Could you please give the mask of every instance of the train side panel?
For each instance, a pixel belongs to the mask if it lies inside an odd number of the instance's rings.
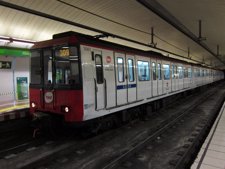
[[[95,111],[95,83],[94,78],[95,80],[95,73],[94,75],[95,70],[94,63],[92,60],[92,50],[91,48],[87,46],[81,45],[80,48],[81,57],[82,71],[83,88],[84,110],[84,115],[83,119],[85,120],[87,118],[87,114],[91,113],[91,112]]]
[[[85,45],[81,45],[81,51],[83,79],[83,83],[84,111],[84,120],[95,118],[103,115],[107,114],[106,108],[107,110],[116,106],[116,101],[115,76],[114,59],[114,55],[113,51],[99,48],[92,47]]]
[[[101,48],[92,47],[87,45],[81,45],[81,51],[83,79],[84,114],[83,121],[103,116],[114,112],[119,111],[135,106],[146,103],[157,98],[161,93],[165,97],[173,92],[177,91],[181,92],[190,88],[194,88],[209,83],[210,79],[216,81],[222,77],[218,71],[212,71],[215,75],[210,77],[210,71],[198,66],[192,66],[188,64],[184,64],[179,62],[172,62],[164,60],[158,60],[154,58],[146,57],[137,55],[129,54],[125,52],[118,52],[113,50],[109,50]],[[162,86],[157,86],[161,80]],[[157,71],[157,75],[153,71]]]

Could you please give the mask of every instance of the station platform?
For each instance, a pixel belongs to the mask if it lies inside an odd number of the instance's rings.
[[[22,118],[28,117],[29,113],[29,104],[27,103],[17,103],[13,105],[4,106],[0,106],[0,122]]]
[[[210,132],[204,143],[201,148],[197,156],[197,157],[192,165],[191,169],[225,169],[225,101],[221,109],[217,118],[214,123],[213,127],[212,127]]]

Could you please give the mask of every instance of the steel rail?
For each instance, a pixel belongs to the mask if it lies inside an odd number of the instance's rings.
[[[11,154],[15,154],[16,153],[25,151],[26,149],[34,147],[39,146],[45,143],[48,140],[42,139],[38,140],[31,140],[27,142],[14,146],[16,147],[11,147],[6,149],[0,150],[0,158],[6,157],[7,156]]]
[[[148,144],[168,129],[175,124],[190,111],[196,107],[200,105],[199,104],[208,99],[208,97],[212,96],[214,93],[215,92],[210,92],[208,95],[203,98],[198,100],[195,104],[191,106],[178,116],[163,127],[158,130],[142,141],[138,144],[136,145],[132,148],[115,159],[103,167],[102,169],[115,169],[124,161],[142,149]]]

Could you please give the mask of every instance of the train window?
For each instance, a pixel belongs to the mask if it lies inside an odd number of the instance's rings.
[[[162,80],[161,75],[162,75],[161,72],[161,65],[162,64],[158,63],[158,80]]]
[[[182,79],[183,77],[183,67],[182,66],[178,66],[178,71],[179,79]]]
[[[50,50],[44,50],[43,56],[44,64],[44,84],[52,84],[52,51]]]
[[[202,76],[200,74],[200,69],[197,69],[197,77],[198,77]]]
[[[152,62],[152,66],[153,76],[153,80],[156,80],[156,66],[155,62]]]
[[[191,68],[188,68],[188,78],[192,78],[192,72]]]
[[[134,80],[134,66],[133,59],[128,59],[128,72],[129,78],[129,82],[133,82]]]
[[[31,51],[31,74],[30,76],[31,80],[31,84],[41,84],[41,66],[40,68],[41,62],[41,55],[39,50],[35,50],[37,51]]]
[[[102,60],[102,56],[98,54],[95,55],[95,60],[96,72],[96,76],[97,82],[98,84],[102,84],[103,82],[103,67]]]
[[[78,84],[80,81],[79,75],[79,71],[78,52],[76,47],[61,47],[63,48],[56,49],[55,52],[55,83],[61,85],[67,85]]]
[[[118,77],[118,82],[124,82],[124,59],[119,57],[117,59],[117,63]]]
[[[70,74],[70,63],[68,58],[56,57],[56,84],[68,84],[68,78]]]
[[[188,70],[185,66],[184,69],[184,78],[188,78]]]
[[[202,77],[202,69],[198,70],[200,71],[200,73],[199,77]]]
[[[176,64],[175,66],[175,73],[176,79],[178,76],[178,68]]]
[[[172,65],[172,79],[175,79],[175,65]]]
[[[170,66],[167,64],[163,64],[164,76],[164,80],[169,80],[170,78]]]
[[[150,79],[150,75],[149,62],[145,61],[139,61],[137,62],[138,68],[138,77],[139,81],[149,81]]]

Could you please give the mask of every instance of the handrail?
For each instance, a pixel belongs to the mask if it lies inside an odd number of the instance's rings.
[[[98,87],[97,89],[96,79],[94,77],[94,81],[95,91],[95,110],[97,110],[97,95]]]
[[[56,93],[54,89],[51,91],[53,95],[53,100],[52,102],[53,106],[53,110],[55,107],[55,98],[56,96],[55,95]]]
[[[105,78],[104,77],[104,82],[105,86],[104,84],[105,88],[105,108],[107,108],[107,83]]]
[[[40,105],[42,109],[44,105],[43,98],[44,96],[42,88],[40,88],[39,91],[40,97],[40,101],[41,105]]]

